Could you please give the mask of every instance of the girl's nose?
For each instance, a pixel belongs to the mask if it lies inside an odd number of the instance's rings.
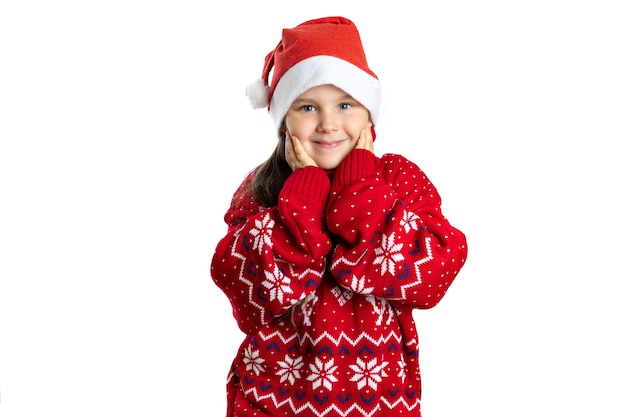
[[[334,114],[334,112],[326,111],[320,113],[320,117],[318,125],[318,131],[325,133],[336,131],[338,128],[338,124],[337,115]]]

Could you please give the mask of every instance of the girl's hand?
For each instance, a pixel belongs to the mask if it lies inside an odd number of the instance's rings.
[[[293,137],[286,131],[285,150],[285,157],[287,162],[293,171],[294,170],[308,166],[318,166],[314,160],[310,156],[306,151],[297,137],[293,136]]]
[[[374,151],[374,143],[373,136],[371,130],[372,124],[371,122],[362,130],[360,135],[355,146],[355,149],[364,149],[368,150],[373,153]]]

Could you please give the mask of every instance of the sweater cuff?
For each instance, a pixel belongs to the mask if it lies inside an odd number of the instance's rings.
[[[375,175],[375,155],[371,152],[365,149],[353,149],[346,157],[338,167],[334,175],[333,181],[335,185],[342,188],[350,184]]]
[[[288,198],[294,196],[298,198],[313,202],[318,202],[325,204],[329,194],[330,186],[330,180],[324,170],[318,167],[311,166],[308,166],[294,170],[286,180],[280,193],[280,197]]]

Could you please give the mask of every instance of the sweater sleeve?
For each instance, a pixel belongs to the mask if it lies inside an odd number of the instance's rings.
[[[341,285],[355,292],[382,297],[399,305],[424,309],[434,307],[441,299],[465,262],[467,251],[465,235],[450,224],[441,211],[441,201],[438,192],[419,167],[402,156],[389,154],[377,159],[370,151],[358,149],[348,155],[335,172],[327,212],[328,229],[340,238],[332,257],[331,272]]]
[[[234,316],[241,330],[249,334],[276,317],[285,313],[293,305],[317,288],[322,278],[331,244],[324,223],[324,209],[328,196],[330,185],[329,179],[321,168],[308,167],[294,171],[286,181],[279,195],[278,206],[268,208],[261,206],[249,191],[253,173],[247,177],[232,198],[230,207],[224,217],[228,230],[225,236],[218,242],[211,262],[211,274],[215,283],[227,295],[232,307]]]

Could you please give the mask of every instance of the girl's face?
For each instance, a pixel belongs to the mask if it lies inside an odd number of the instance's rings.
[[[282,128],[292,136],[298,137],[304,149],[320,168],[327,170],[335,169],[355,146],[361,132],[368,124],[370,119],[368,110],[356,100],[342,90],[332,85],[322,85],[310,89],[298,96],[287,111]]]

